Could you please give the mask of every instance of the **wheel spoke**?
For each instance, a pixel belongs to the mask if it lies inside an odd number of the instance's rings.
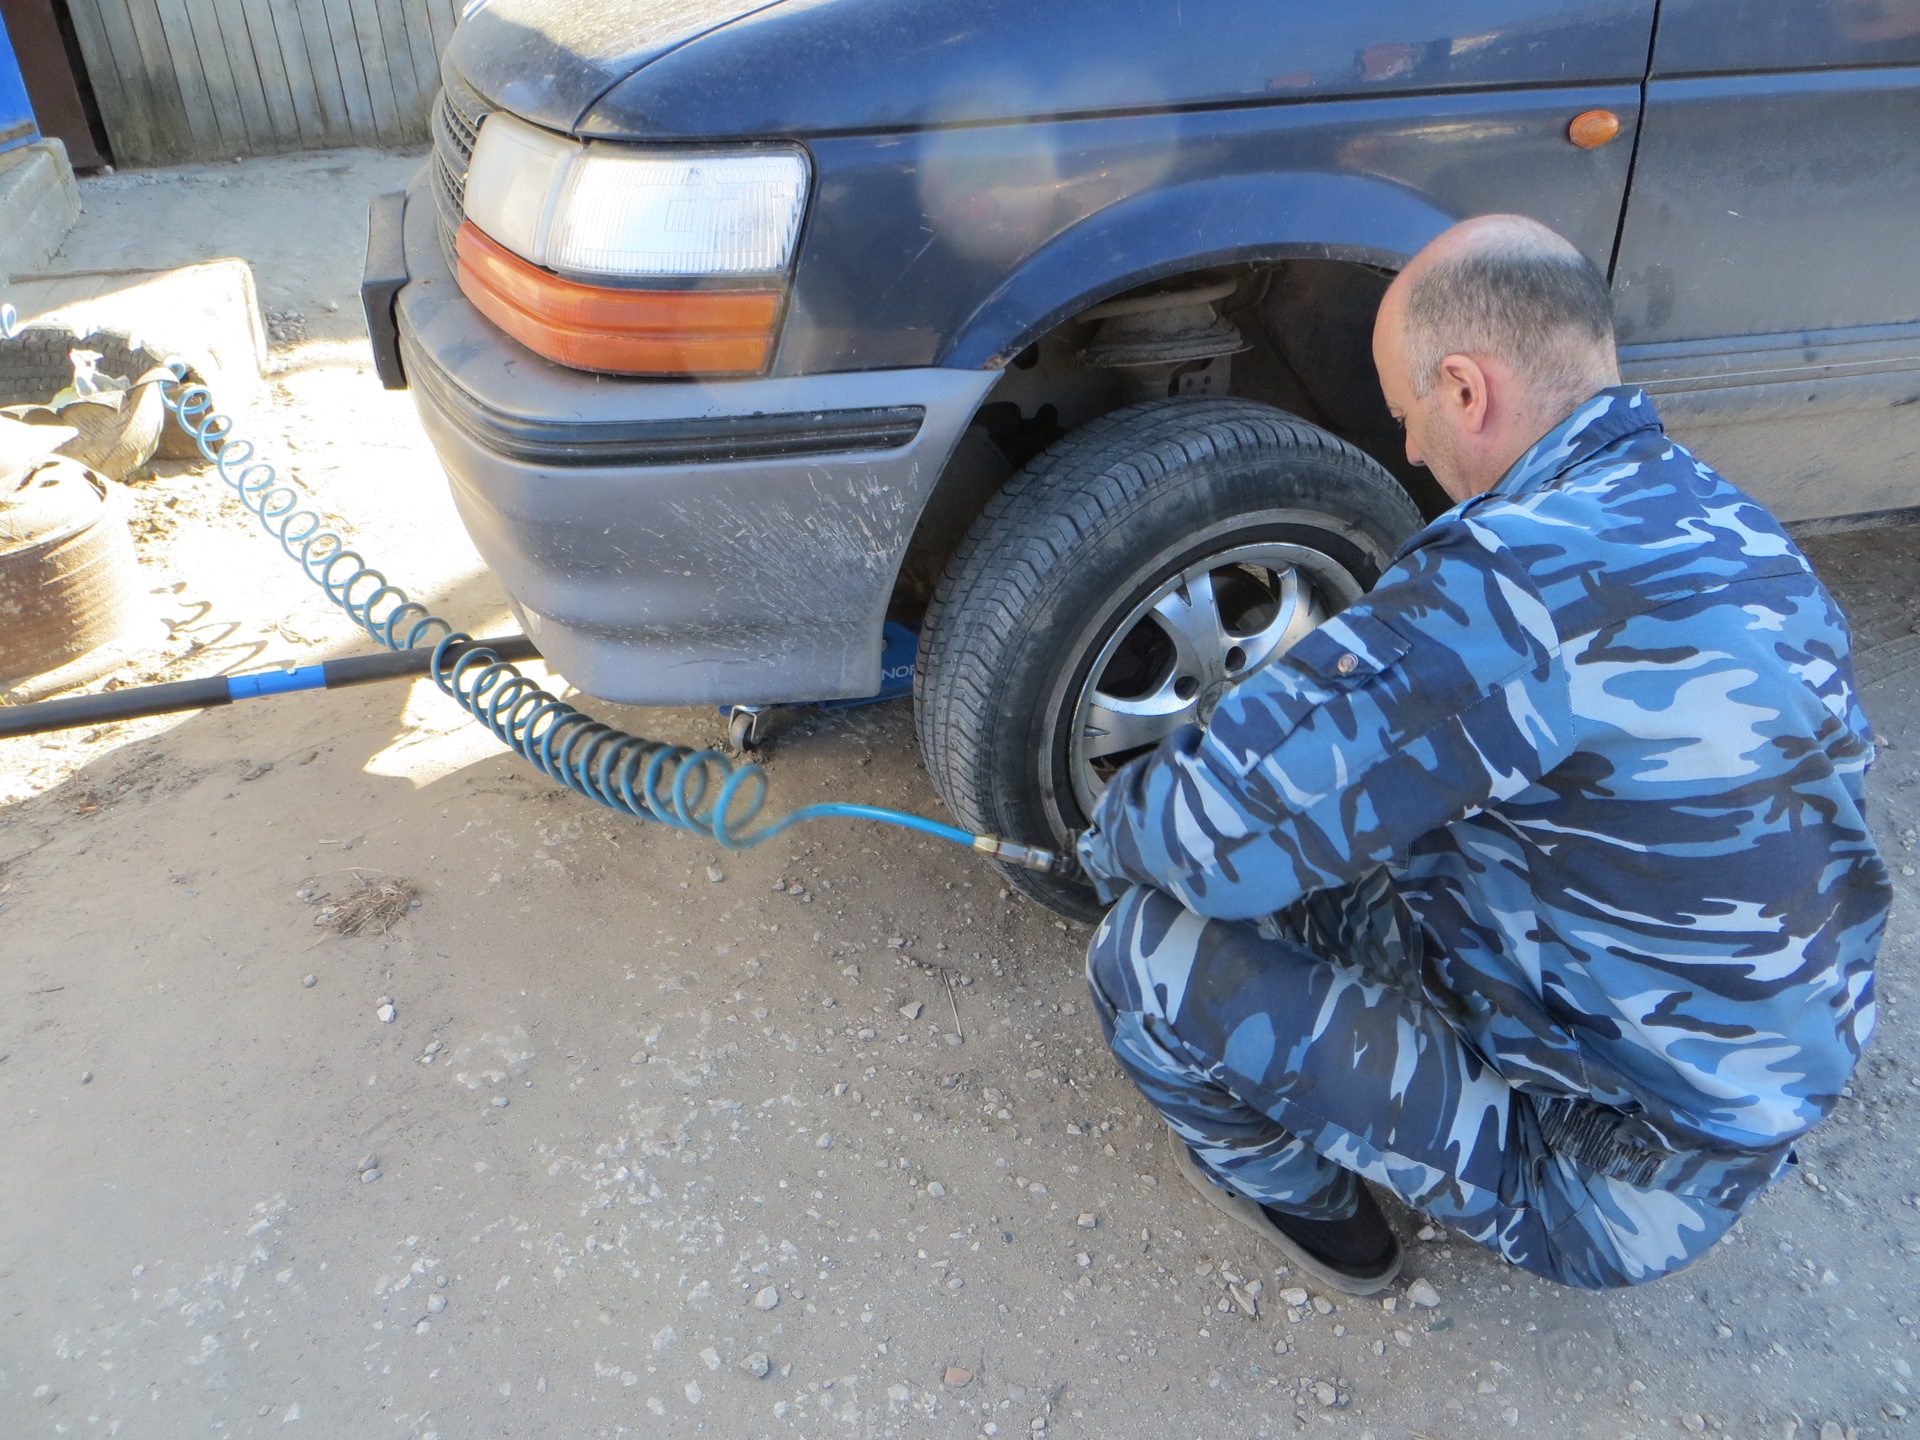
[[[1195,701],[1176,694],[1171,677],[1149,696],[1128,700],[1095,690],[1087,699],[1082,728],[1082,755],[1090,761],[1155,744],[1194,716]]]
[[[1274,618],[1255,632],[1234,637],[1234,642],[1245,652],[1246,660],[1236,674],[1251,673],[1313,629],[1325,618],[1307,588],[1301,585],[1297,570],[1290,568],[1275,572],[1278,606]]]
[[[1203,566],[1183,577],[1182,582],[1154,605],[1151,613],[1174,645],[1176,675],[1190,676],[1203,683],[1224,674],[1224,657],[1230,643],[1224,628],[1210,572]]]

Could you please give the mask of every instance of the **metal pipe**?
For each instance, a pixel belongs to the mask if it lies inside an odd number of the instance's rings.
[[[344,657],[311,665],[224,677],[208,677],[56,699],[0,709],[0,738],[31,734],[227,705],[237,700],[316,689],[334,689],[426,675],[432,670],[434,646]],[[538,650],[527,636],[518,634],[448,645],[446,655],[450,660],[472,650],[490,650],[500,661],[518,661],[538,658]]]

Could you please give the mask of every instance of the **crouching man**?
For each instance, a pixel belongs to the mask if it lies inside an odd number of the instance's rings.
[[[1788,1162],[1791,1144],[1831,1110],[1872,1029],[1872,973],[1891,891],[1863,814],[1871,735],[1854,694],[1845,622],[1805,559],[1764,509],[1666,437],[1649,398],[1619,381],[1606,282],[1571,245],[1531,220],[1488,216],[1453,228],[1419,254],[1385,296],[1374,335],[1375,362],[1413,463],[1427,465],[1456,506],[1409,541],[1373,592],[1224,697],[1204,732],[1188,728],[1114,778],[1079,845],[1080,862],[1113,905],[1090,946],[1089,982],[1115,1057],[1173,1131],[1178,1164],[1201,1193],[1328,1285],[1364,1295],[1394,1279],[1402,1252],[1366,1181],[1541,1277],[1584,1288],[1635,1284],[1684,1267],[1711,1247]]]

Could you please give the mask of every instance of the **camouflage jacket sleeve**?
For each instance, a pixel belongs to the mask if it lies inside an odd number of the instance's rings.
[[[1223,698],[1204,733],[1188,726],[1118,774],[1099,802],[1078,853],[1105,900],[1135,881],[1163,889],[1203,916],[1240,920],[1270,914],[1319,889],[1349,883],[1374,866],[1402,859],[1419,837],[1522,789],[1554,767],[1574,746],[1568,681],[1552,619],[1530,577],[1491,531],[1458,514],[1432,526],[1365,599],[1311,633]]]

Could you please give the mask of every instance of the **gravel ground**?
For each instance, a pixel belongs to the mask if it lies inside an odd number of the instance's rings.
[[[1887,742],[1873,788],[1899,898],[1881,969],[1881,1031],[1838,1115],[1801,1148],[1802,1164],[1696,1269],[1634,1292],[1588,1295],[1541,1285],[1403,1211],[1409,1282],[1382,1303],[1316,1295],[1185,1191],[1156,1125],[1104,1052],[1078,973],[1087,934],[1009,896],[984,865],[936,842],[835,823],[736,856],[596,811],[498,752],[425,684],[303,696],[0,747],[0,1435],[1008,1436],[1654,1436],[1671,1432],[1831,1440],[1908,1434],[1920,1299],[1920,1169],[1914,1150],[1915,825],[1920,823],[1920,528],[1825,539],[1808,547],[1855,620],[1868,707]],[[83,181],[86,216],[60,263],[156,265],[237,252],[254,262],[274,325],[274,406],[253,427],[379,564],[470,627],[507,627],[499,595],[467,545],[406,399],[376,388],[353,307],[365,197],[401,185],[417,158],[350,152]],[[365,649],[202,473],[179,469],[131,489],[158,613],[154,650],[120,679],[170,678]],[[850,795],[936,814],[903,705],[782,717],[769,765],[777,805]],[[689,744],[720,740],[716,713],[600,711]]]

